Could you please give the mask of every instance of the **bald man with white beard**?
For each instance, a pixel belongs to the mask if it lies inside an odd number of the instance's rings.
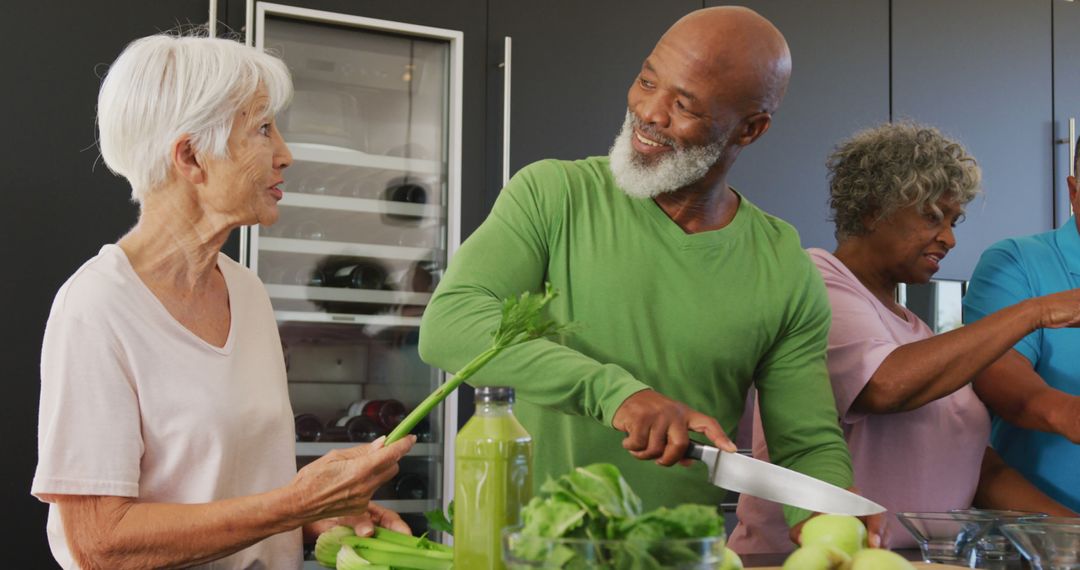
[[[485,348],[500,319],[501,300],[551,284],[561,293],[549,306],[552,317],[582,325],[558,341],[538,340],[510,348],[472,377],[475,385],[510,385],[517,393],[516,415],[535,439],[534,481],[537,486],[578,466],[596,462],[615,463],[649,508],[692,502],[720,504],[726,492],[708,483],[703,464],[671,469],[683,460],[691,431],[724,450],[736,450],[729,437],[741,417],[748,390],[756,385],[774,462],[846,488],[852,484],[851,460],[839,427],[824,359],[830,314],[824,285],[790,225],[762,211],[729,186],[725,179],[741,150],[765,134],[787,87],[792,62],[785,39],[771,23],[747,8],[721,7],[695,11],[680,19],[662,36],[629,87],[625,122],[608,156],[571,161],[546,160],[524,167],[504,188],[487,220],[458,250],[424,315],[420,336],[421,358],[452,373]],[[810,513],[787,508],[787,522],[794,527]]]

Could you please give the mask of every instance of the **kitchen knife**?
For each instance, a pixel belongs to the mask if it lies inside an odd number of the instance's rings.
[[[844,489],[806,475],[763,461],[735,453],[725,452],[713,447],[691,442],[685,457],[701,460],[707,465],[710,483],[725,489],[820,513],[839,514],[863,516],[885,512],[885,508],[872,501]]]

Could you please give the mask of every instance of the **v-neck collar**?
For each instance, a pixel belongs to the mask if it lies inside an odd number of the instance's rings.
[[[872,302],[880,318],[890,318],[914,330],[919,330],[919,323],[926,324],[908,308],[898,304],[903,315],[897,314],[881,301],[853,272],[846,264],[829,251],[819,248],[808,248],[807,251],[811,258],[820,258],[837,272],[841,274],[862,296]]]
[[[217,267],[224,279],[229,301],[229,309],[230,315],[229,330],[225,344],[219,347],[207,341],[190,330],[176,319],[136,272],[125,252],[117,244],[108,244],[103,247],[103,252],[107,249],[115,248],[115,254],[119,256],[123,270],[129,273],[129,277],[136,283],[141,293],[147,301],[156,307],[162,317],[179,329],[194,342],[221,355],[227,355],[231,353],[234,342],[234,334],[236,326],[236,320],[233,313],[236,302],[233,296],[234,288],[228,271],[221,267],[220,257],[224,254],[218,253],[219,257]]]
[[[657,226],[665,237],[685,249],[717,246],[736,238],[741,235],[749,222],[754,206],[743,196],[733,189],[739,200],[739,205],[733,218],[725,227],[714,230],[694,233],[687,233],[652,199],[632,199]]]

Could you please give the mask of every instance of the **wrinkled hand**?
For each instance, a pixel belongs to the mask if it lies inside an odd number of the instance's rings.
[[[689,442],[689,431],[702,433],[716,446],[726,451],[736,452],[736,448],[715,419],[692,409],[683,403],[668,398],[653,390],[643,390],[632,395],[621,404],[613,418],[612,427],[627,434],[621,444],[637,459],[656,459],[656,463],[667,466],[683,461]]]
[[[387,447],[383,447],[384,437],[368,445],[334,450],[300,470],[291,484],[304,519],[310,521],[343,516],[363,516],[369,509],[370,499],[375,490],[395,476],[399,471],[398,462],[412,447],[416,440],[415,436],[407,436]],[[387,510],[374,506],[376,513],[383,512],[377,516],[386,516]]]
[[[406,534],[412,534],[412,530],[396,512],[381,506],[375,503],[369,502],[367,511],[351,523],[358,536],[369,536],[373,534],[376,526]]]
[[[1073,289],[1035,298],[1030,300],[1038,304],[1040,317],[1040,326],[1046,328],[1080,327],[1080,289]]]
[[[412,534],[411,529],[396,512],[369,501],[367,510],[360,516],[344,516],[319,520],[304,527],[305,541],[309,543],[314,542],[318,535],[336,526],[350,526],[358,536],[372,536],[376,526],[385,528],[406,534]]]

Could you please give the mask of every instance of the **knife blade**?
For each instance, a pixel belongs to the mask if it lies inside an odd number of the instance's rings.
[[[691,442],[686,453],[686,457],[701,460],[707,465],[710,483],[725,489],[816,512],[824,513],[863,516],[886,512],[885,507],[847,490],[792,470],[739,454],[722,451],[718,448]]]

